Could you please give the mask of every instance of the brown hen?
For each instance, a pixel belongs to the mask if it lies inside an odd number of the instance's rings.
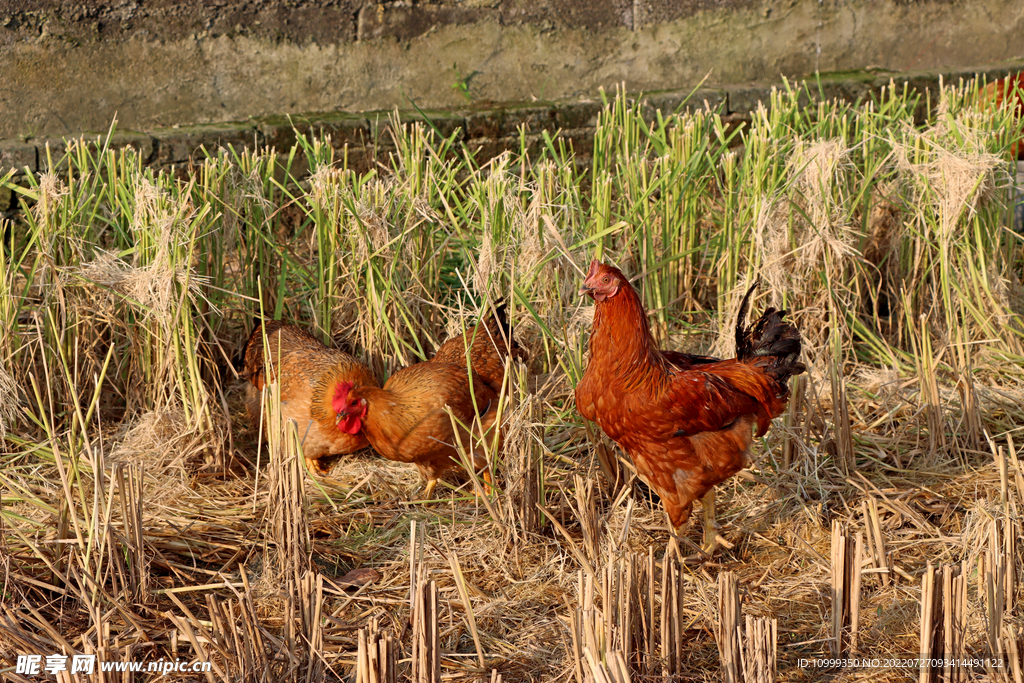
[[[373,448],[387,459],[416,465],[426,482],[424,497],[430,499],[439,476],[459,462],[457,444],[462,443],[472,455],[475,471],[486,468],[484,438],[489,446],[500,450],[500,435],[489,430],[496,427],[500,394],[504,383],[505,365],[507,356],[522,357],[522,351],[514,341],[503,303],[498,301],[493,314],[471,331],[447,340],[430,360],[404,368],[394,373],[381,388],[370,386],[345,388],[335,396],[336,411],[359,426],[356,433],[365,434]],[[459,425],[454,427],[445,407],[450,408]],[[489,483],[490,475],[485,470],[484,477]]]
[[[655,346],[641,299],[619,269],[594,261],[580,291],[592,297],[596,302],[588,366],[574,393],[579,414],[595,423],[630,455],[640,476],[659,494],[675,533],[689,518],[693,501],[704,497],[706,551],[714,548],[713,487],[741,470],[752,441],[752,429],[756,424],[758,437],[766,432],[772,419],[783,412],[789,396],[788,379],[806,369],[798,360],[801,344],[798,330],[782,320],[786,312],[769,308],[750,328],[743,325],[751,287],[742,301],[736,328],[737,358],[729,360],[662,351]]]
[[[246,388],[246,407],[254,428],[260,429],[263,389],[266,383],[279,379],[282,421],[294,420],[307,463],[312,471],[324,475],[326,470],[319,461],[326,456],[352,453],[367,446],[366,437],[354,428],[352,422],[341,419],[332,408],[332,401],[339,385],[344,383],[347,387],[368,385],[377,386],[378,382],[368,367],[347,353],[327,347],[301,328],[278,321],[266,321],[265,326],[267,345],[273,362],[270,368],[265,367],[264,340],[264,325],[258,323],[251,333],[245,349],[243,378],[249,382]]]

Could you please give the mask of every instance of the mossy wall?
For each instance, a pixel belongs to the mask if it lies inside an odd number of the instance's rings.
[[[1024,58],[1024,4],[1017,0],[680,0],[440,0],[436,2],[333,0],[206,1],[51,0],[33,3],[0,3],[0,139],[58,136],[105,130],[116,115],[121,129],[147,130],[308,111],[362,111],[403,107],[445,108],[492,102],[593,98],[599,89],[624,84],[630,91],[692,88],[707,75],[706,86],[804,77],[817,71],[962,69]]]

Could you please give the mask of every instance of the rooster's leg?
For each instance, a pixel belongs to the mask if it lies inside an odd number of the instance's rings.
[[[485,470],[482,475],[482,477],[485,483],[484,488],[485,494],[489,496],[492,494],[493,490],[492,483],[493,485],[491,474],[489,470]]]
[[[432,499],[433,495],[437,482],[437,478],[433,478],[428,480],[424,489],[423,496],[424,500],[428,500]]]
[[[702,549],[708,554],[712,554],[717,546],[716,538],[715,519],[715,493],[713,487],[705,495],[702,499],[702,517],[704,540]]]

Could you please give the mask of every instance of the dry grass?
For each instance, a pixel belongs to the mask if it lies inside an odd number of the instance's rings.
[[[34,680],[13,670],[19,654],[94,653],[109,661],[209,659],[210,674],[174,674],[182,680],[533,681],[701,681],[910,680],[917,670],[815,669],[797,664],[836,651],[883,659],[963,646],[969,653],[1024,652],[1020,551],[1024,494],[1020,294],[1021,240],[1009,230],[1004,195],[1008,114],[974,109],[971,85],[947,91],[935,116],[913,129],[914,98],[894,92],[858,109],[834,103],[804,108],[796,92],[780,92],[740,138],[730,139],[713,111],[645,122],[641,109],[620,96],[603,113],[591,168],[582,172],[555,138],[537,158],[511,152],[478,169],[455,144],[417,126],[395,127],[392,163],[362,177],[342,167],[327,139],[300,137],[310,175],[289,178],[285,156],[221,151],[182,180],[147,172],[133,153],[72,144],[64,171],[17,189],[26,206],[0,253],[0,528],[0,673],[14,681]],[[658,337],[674,349],[727,352],[739,294],[754,277],[766,283],[755,306],[785,305],[805,335],[810,372],[744,472],[719,487],[719,518],[726,547],[704,562],[683,562],[701,536],[695,523],[683,539],[670,540],[661,508],[631,477],[630,464],[574,413],[571,390],[582,372],[592,311],[576,295],[581,269],[596,254],[636,273]],[[484,500],[475,482],[444,481],[438,502],[423,502],[414,469],[364,452],[340,458],[322,481],[304,472],[295,434],[263,444],[246,421],[232,360],[260,314],[297,320],[354,351],[382,376],[421,358],[498,296],[505,296],[530,363],[510,366],[505,452],[491,455],[499,486]],[[106,672],[93,680],[132,679]]]

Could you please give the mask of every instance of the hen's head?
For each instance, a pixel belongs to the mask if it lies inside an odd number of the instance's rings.
[[[362,419],[367,413],[367,404],[366,400],[355,395],[352,390],[354,385],[350,382],[342,381],[337,384],[331,406],[336,414],[336,425],[339,430],[349,434],[357,434],[362,428]]]
[[[602,302],[617,295],[623,289],[629,286],[628,281],[619,269],[595,260],[591,261],[590,268],[579,291],[581,295],[585,294],[590,296],[597,302]]]

